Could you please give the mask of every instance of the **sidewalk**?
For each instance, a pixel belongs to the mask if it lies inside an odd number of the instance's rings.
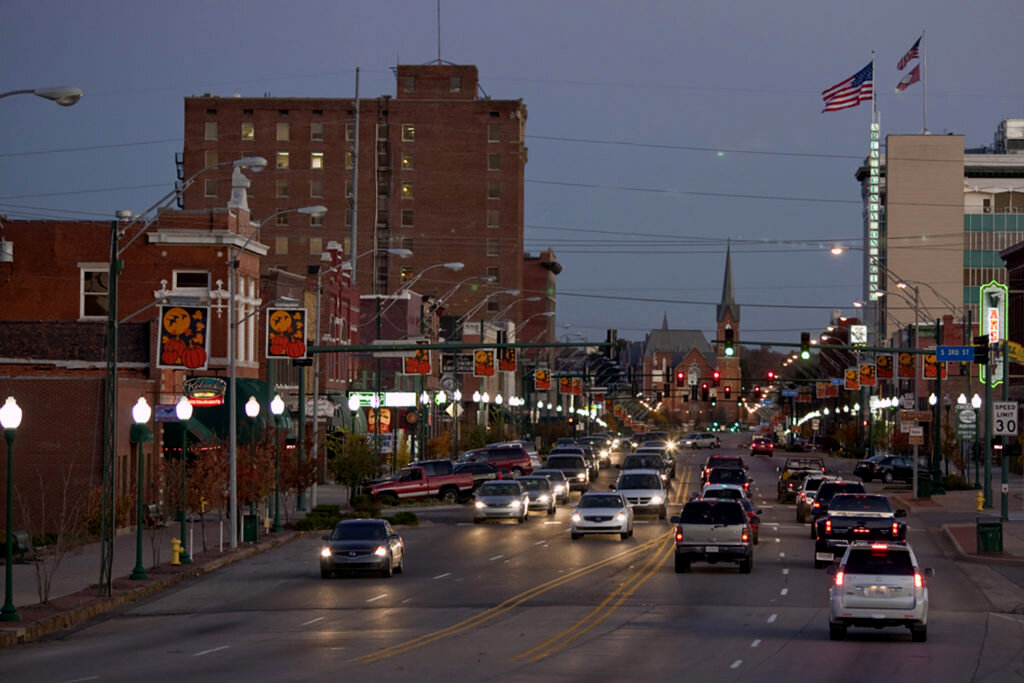
[[[188,527],[195,546],[192,550],[192,565],[171,566],[171,539],[180,536],[180,522],[169,521],[167,527],[143,532],[143,565],[149,578],[133,581],[129,577],[136,565],[136,535],[134,527],[119,531],[113,542],[112,579],[111,596],[102,598],[98,595],[101,543],[92,543],[69,550],[53,574],[48,603],[40,604],[36,561],[13,565],[13,601],[20,618],[20,622],[0,622],[0,647],[31,641],[165,589],[177,583],[281,546],[301,537],[302,533],[290,530],[262,535],[259,543],[242,543],[240,534],[238,549],[229,548],[230,530],[226,522],[222,528],[214,515],[207,514],[207,551],[202,551],[201,528],[197,517],[191,515]],[[342,504],[348,499],[345,486],[328,484],[317,486],[316,504]],[[291,511],[288,517],[288,527],[305,516],[304,512]],[[154,562],[154,542],[159,551]],[[223,532],[223,549],[220,541]]]

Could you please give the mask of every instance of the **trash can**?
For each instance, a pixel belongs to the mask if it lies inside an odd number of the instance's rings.
[[[932,495],[933,489],[932,477],[930,472],[924,471],[919,471],[917,477],[917,498],[928,498]]]
[[[1003,553],[1003,531],[1001,518],[997,516],[976,517],[977,543],[977,551],[980,553]]]
[[[245,514],[243,517],[243,542],[251,543],[255,543],[259,541],[259,519],[257,515],[251,514]]]

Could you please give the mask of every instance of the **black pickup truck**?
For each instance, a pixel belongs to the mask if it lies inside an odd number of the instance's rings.
[[[781,503],[795,502],[797,493],[804,478],[812,473],[817,474],[825,473],[826,469],[823,459],[819,457],[801,456],[803,457],[788,457],[783,465],[776,469],[780,474],[778,482],[777,500]]]
[[[831,500],[828,514],[816,520],[816,536],[814,566],[820,568],[833,563],[836,557],[841,557],[849,545],[856,541],[903,542],[906,538],[906,524],[897,519],[907,516],[905,509],[894,510],[886,496],[860,493],[836,494]]]

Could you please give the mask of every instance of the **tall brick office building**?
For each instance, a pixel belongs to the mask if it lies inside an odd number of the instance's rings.
[[[357,105],[352,98],[219,97],[205,96],[185,99],[184,177],[212,164],[246,156],[264,156],[269,162],[265,172],[250,175],[249,201],[255,223],[283,209],[323,204],[329,211],[321,220],[292,212],[262,227],[260,240],[270,248],[263,265],[305,275],[316,274],[324,248],[332,241],[343,245],[345,257],[358,256],[353,284],[365,294],[391,294],[432,265],[461,260],[466,266],[460,273],[436,267],[416,282],[415,290],[425,295],[441,295],[469,276],[492,274],[496,279],[488,284],[460,287],[445,302],[440,334],[451,339],[453,321],[487,297],[491,298],[472,319],[485,320],[518,299],[510,290],[523,290],[524,246],[523,216],[526,106],[521,100],[494,100],[480,96],[476,66],[431,64],[396,67],[396,95],[358,100],[358,158],[356,152]],[[230,170],[210,174],[184,194],[185,209],[225,207],[230,194]],[[381,250],[402,247],[412,250],[413,257],[402,260]],[[519,323],[525,316],[518,303],[509,310],[507,318]],[[356,245],[350,241],[354,213],[357,217]]]

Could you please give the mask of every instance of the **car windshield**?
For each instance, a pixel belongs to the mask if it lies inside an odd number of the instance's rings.
[[[721,469],[717,468],[711,470],[708,477],[708,481],[712,483],[720,483],[743,484],[746,480],[746,476],[744,470],[734,469]]]
[[[911,561],[910,554],[906,550],[894,549],[855,548],[850,550],[845,567],[845,573],[850,574],[873,574],[910,576],[914,574],[914,567]]]
[[[483,496],[516,496],[521,495],[522,491],[518,483],[485,483],[478,491],[478,495]]]
[[[887,498],[882,497],[851,495],[835,495],[830,503],[830,510],[833,512],[858,512],[891,513],[892,508]]]
[[[722,502],[694,501],[686,504],[682,511],[681,522],[685,524],[703,524],[732,525],[745,523],[746,515],[741,506],[731,502]]]
[[[539,476],[543,476],[549,479],[552,479],[556,481],[562,480],[565,478],[564,473],[558,470],[543,469],[545,470],[535,470],[534,474]]]
[[[852,483],[835,483],[823,484],[819,489],[817,497],[819,501],[826,502],[830,501],[833,496],[840,493],[865,493],[864,489],[862,485],[858,483],[850,482]]]
[[[664,463],[661,457],[656,455],[645,455],[641,456],[633,455],[625,458],[621,469],[661,469]]]
[[[724,457],[714,456],[706,462],[706,467],[711,468],[715,467],[722,468],[742,468],[742,462],[739,458],[731,457]]]
[[[384,540],[386,536],[385,530],[383,525],[378,523],[358,523],[354,524],[341,524],[335,527],[331,535],[331,540]]]
[[[547,479],[541,477],[521,478],[516,481],[527,491],[546,491],[550,490],[550,484]]]
[[[661,480],[657,475],[651,474],[624,474],[619,477],[618,489],[661,489]]]
[[[596,494],[594,495],[585,495],[581,497],[577,506],[580,508],[615,508],[622,507],[622,501],[620,497],[616,495],[606,494]]]
[[[825,479],[818,477],[810,477],[805,480],[804,486],[804,490],[810,492],[817,491],[825,480]]]
[[[703,497],[708,498],[735,499],[742,499],[742,494],[738,489],[728,488],[722,488],[712,487],[714,488],[709,488],[704,492]]]
[[[549,456],[545,464],[549,468],[555,468],[575,470],[581,470],[585,468],[582,456],[579,455],[575,456]]]

